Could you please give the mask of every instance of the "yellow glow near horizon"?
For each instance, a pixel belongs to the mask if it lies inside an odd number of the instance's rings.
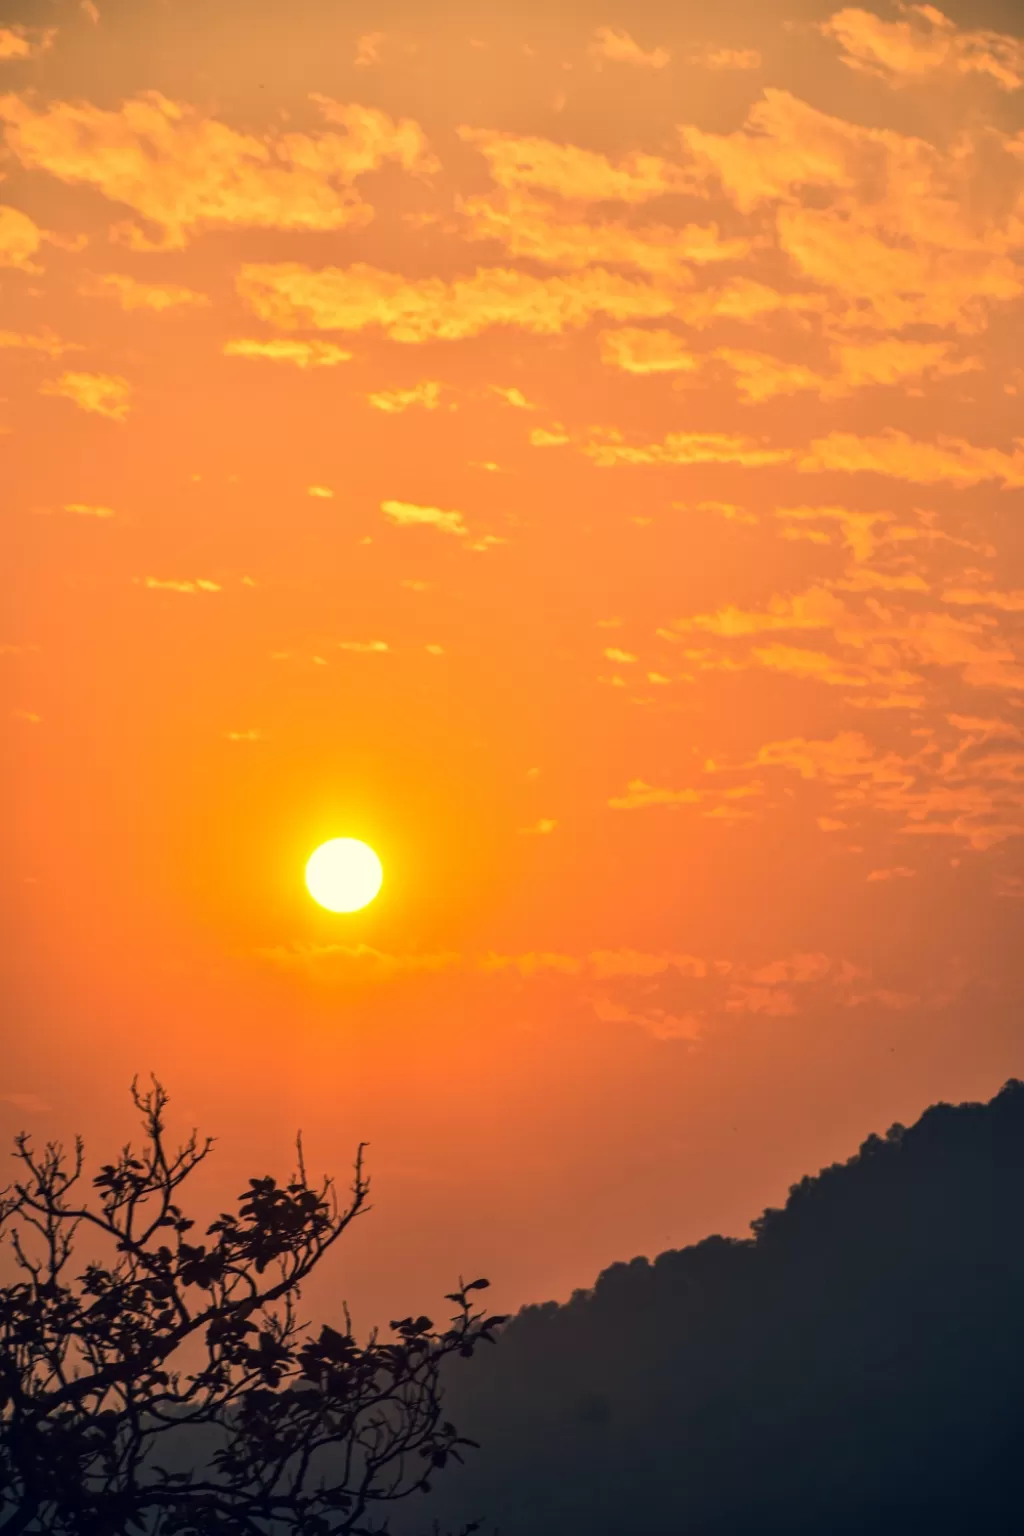
[[[330,911],[338,913],[354,912],[364,907],[375,898],[381,887],[384,873],[378,856],[365,842],[351,838],[335,838],[324,843],[315,850],[306,864],[305,879],[308,892],[318,904]]]

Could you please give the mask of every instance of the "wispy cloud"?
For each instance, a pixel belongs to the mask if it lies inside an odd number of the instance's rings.
[[[223,354],[228,356],[288,363],[300,368],[332,367],[352,359],[353,354],[335,344],[318,339],[308,340],[281,337],[266,339],[237,339],[226,342],[223,347]]]
[[[538,136],[464,125],[458,129],[459,137],[483,154],[492,180],[505,191],[522,190],[541,192],[573,203],[610,202],[641,204],[670,192],[686,190],[689,183],[685,171],[677,162],[658,155],[632,151],[614,160],[599,151]]]
[[[59,357],[67,352],[85,350],[81,345],[63,340],[54,332],[45,328],[38,333],[29,333],[6,331],[0,331],[0,349],[18,349],[38,352],[50,357]]]
[[[204,578],[189,579],[148,577],[142,578],[135,577],[134,580],[149,590],[162,591],[188,595],[219,593],[222,589],[220,584],[210,579]]]
[[[667,330],[627,327],[602,332],[600,338],[601,360],[611,366],[636,374],[652,374],[678,372],[695,372],[700,366],[700,359],[688,349],[680,335]]]
[[[762,67],[762,57],[758,49],[752,48],[743,48],[713,47],[695,55],[692,61],[714,71],[751,71]]]
[[[661,70],[670,63],[671,55],[668,49],[662,46],[645,49],[627,32],[614,29],[607,26],[602,26],[597,29],[590,47],[590,55],[598,60],[625,64],[648,69]]]
[[[904,20],[888,21],[876,14],[853,6],[836,12],[819,26],[823,34],[839,43],[843,61],[849,68],[874,76],[895,87],[919,83],[934,75],[986,77],[1007,93],[1024,87],[1024,39],[990,29],[962,28],[932,4],[902,4],[897,0],[897,8]]]
[[[112,518],[117,515],[109,506],[75,502],[64,505],[64,511],[80,516],[92,517],[103,520]]]
[[[388,500],[381,503],[381,509],[389,520],[401,527],[428,526],[460,538],[467,537],[469,532],[461,512],[394,500]]]
[[[411,407],[420,406],[428,410],[433,410],[439,407],[442,387],[438,381],[426,380],[405,389],[384,390],[372,393],[367,397],[370,405],[375,409],[392,414],[402,413]]]
[[[85,412],[99,415],[121,424],[127,419],[131,407],[132,387],[123,376],[98,373],[67,371],[57,379],[44,381],[39,387],[39,392],[45,395],[66,399]]]
[[[833,431],[823,438],[814,440],[798,462],[800,471],[874,472],[917,484],[939,484],[944,482],[956,486],[973,486],[990,480],[1000,482],[1005,487],[1024,486],[1024,437],[1016,438],[1013,451],[977,445],[961,438],[942,436],[933,442],[911,438],[909,434],[896,428],[885,428],[880,434],[861,437],[853,432]]]
[[[315,269],[296,263],[244,264],[236,283],[241,300],[263,319],[283,329],[308,328],[354,332],[377,326],[392,340],[405,343],[466,339],[496,326],[512,326],[543,336],[583,327],[598,315],[620,321],[661,317],[674,312],[673,294],[598,268],[567,276],[542,278],[511,268],[480,268],[470,277],[448,281],[436,277],[412,279],[363,264]]]
[[[114,299],[125,311],[146,310],[160,313],[185,307],[207,307],[211,302],[207,295],[177,284],[142,282],[125,273],[85,274],[79,285],[79,292],[86,296]]]
[[[24,60],[37,58],[52,46],[57,34],[57,29],[53,27],[33,28],[16,25],[12,27],[0,27],[0,61]]]
[[[0,208],[0,266],[18,269],[28,272],[39,271],[30,258],[38,251],[43,234],[30,217],[17,209],[3,204]]]
[[[118,227],[119,237],[133,249],[181,248],[198,228],[226,226],[325,231],[364,225],[374,216],[353,183],[390,162],[416,174],[436,167],[420,126],[409,119],[395,119],[379,110],[315,95],[310,98],[329,127],[320,132],[247,133],[151,90],[108,110],[85,101],[58,101],[37,109],[26,97],[0,96],[0,121],[6,123],[7,150],[27,169],[43,171],[67,183],[89,185],[113,202],[132,209],[152,232],[134,223]]]
[[[697,464],[720,463],[755,467],[788,462],[793,456],[792,450],[771,447],[739,434],[715,432],[672,432],[660,442],[631,444],[617,428],[592,429],[580,450],[601,468],[628,464]]]

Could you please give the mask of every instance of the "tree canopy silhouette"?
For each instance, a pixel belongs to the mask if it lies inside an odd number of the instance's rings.
[[[683,1532],[699,1536],[903,1536],[910,1532],[987,1536],[1024,1530],[1024,1083],[1010,1082],[989,1104],[933,1105],[914,1126],[869,1137],[854,1157],[794,1186],[784,1209],[765,1211],[746,1240],[712,1237],[684,1250],[613,1265],[567,1303],[526,1307],[501,1332],[500,1350],[474,1360],[451,1384],[450,1406],[483,1447],[433,1494],[434,1511],[450,1521],[466,1510],[487,1510],[501,1536],[621,1536],[625,1532]]]
[[[392,1322],[393,1340],[356,1343],[346,1308],[343,1330],[326,1325],[311,1336],[295,1311],[302,1283],[363,1210],[369,1193],[360,1145],[348,1204],[340,1205],[331,1180],[309,1182],[298,1140],[298,1169],[283,1186],[270,1177],[251,1178],[235,1212],[219,1215],[200,1238],[178,1200],[181,1187],[212,1149],[194,1134],[172,1154],[165,1139],[166,1092],[156,1080],[149,1091],[131,1090],[145,1129],[140,1150],[127,1146],[93,1178],[95,1203],[80,1194],[85,1155],[79,1139],[71,1156],[56,1142],[37,1153],[26,1134],[16,1138],[17,1179],[0,1196],[0,1227],[15,1278],[0,1288],[0,1531],[5,1536],[123,1536],[135,1530],[158,1536],[261,1536],[268,1532],[310,1536],[360,1536],[389,1529],[376,1518],[408,1494],[429,1489],[431,1475],[471,1444],[442,1414],[441,1366],[450,1356],[469,1357],[504,1319],[474,1311],[469,1294],[489,1284],[477,1279],[448,1295],[455,1309],[449,1328],[438,1331],[426,1315]],[[88,1248],[84,1268],[75,1269],[76,1242]]]

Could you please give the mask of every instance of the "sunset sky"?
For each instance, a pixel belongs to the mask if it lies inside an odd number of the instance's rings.
[[[458,1276],[490,1275],[499,1311],[589,1286],[602,1266],[721,1232],[738,1234],[793,1181],[938,1098],[987,1097],[1024,1065],[1024,27],[1016,0],[839,8],[816,3],[449,4],[384,0],[0,0],[0,444],[4,995],[0,1135],[84,1136],[106,1158],[131,1133],[130,1078],[155,1070],[172,1093],[172,1129],[219,1135],[203,1198],[225,1203],[250,1174],[290,1171],[299,1126],[310,1166],[347,1178],[357,1142],[366,1140],[374,1203],[310,1305],[349,1298],[357,1325],[436,1306]],[[332,836],[362,837],[381,855],[385,886],[364,912],[338,916],[315,907],[302,884],[308,854]]]

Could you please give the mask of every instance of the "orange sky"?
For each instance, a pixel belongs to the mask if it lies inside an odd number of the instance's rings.
[[[316,1297],[348,1296],[358,1324],[432,1306],[460,1273],[490,1275],[498,1308],[569,1294],[608,1263],[744,1226],[794,1180],[938,1097],[986,1096],[1024,1066],[1020,1023],[1024,704],[1024,39],[1012,5],[742,6],[459,6],[233,0],[4,0],[0,8],[0,412],[6,1041],[0,1076],[0,1133],[86,1134],[97,1155],[127,1135],[130,1076],[156,1070],[180,1119],[221,1136],[208,1196],[223,1202],[249,1174],[287,1170],[298,1125],[311,1163],[346,1177],[356,1142],[368,1139],[375,1208]],[[311,848],[339,834],[371,841],[387,872],[381,897],[363,913],[337,918],[312,906],[301,878]]]

